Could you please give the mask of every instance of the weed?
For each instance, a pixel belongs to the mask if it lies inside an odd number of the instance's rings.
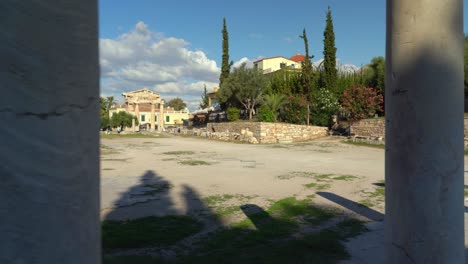
[[[192,151],[168,151],[170,152],[165,152],[162,154],[167,155],[192,155],[196,153]]]
[[[199,160],[183,160],[178,162],[180,163],[178,164],[185,165],[194,166],[205,165],[209,165],[213,164],[205,161]]]

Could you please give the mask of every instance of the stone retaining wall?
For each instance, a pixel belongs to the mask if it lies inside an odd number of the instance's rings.
[[[363,119],[352,124],[351,129],[351,134],[354,135],[363,137],[376,138],[385,138],[385,119],[383,118],[373,118],[371,119]]]
[[[232,122],[228,123],[209,123],[207,126],[207,133],[231,133],[240,134],[241,138],[255,138],[254,142],[258,140],[258,143],[286,143],[306,141],[328,135],[328,129],[325,127],[310,126],[298,125],[283,123],[252,122],[251,122]]]

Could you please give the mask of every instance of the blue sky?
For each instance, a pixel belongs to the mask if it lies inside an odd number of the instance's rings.
[[[280,56],[290,57],[295,54],[304,52],[303,41],[298,37],[306,27],[311,52],[317,61],[323,57],[323,35],[327,6],[331,7],[333,17],[337,51],[337,58],[344,64],[352,64],[360,66],[369,62],[372,57],[385,55],[385,0],[311,0],[279,1],[253,0],[255,1],[189,0],[160,1],[156,0],[99,0],[102,77],[102,94],[120,97],[120,92],[146,87],[160,93],[166,98],[181,97],[190,103],[191,109],[195,109],[205,83],[210,91],[217,83],[218,73],[221,62],[221,37],[222,18],[226,17],[229,34],[230,58],[234,62],[255,60],[261,57]]]

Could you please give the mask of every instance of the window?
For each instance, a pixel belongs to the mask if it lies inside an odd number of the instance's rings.
[[[158,119],[156,114],[155,117],[155,121],[159,120]]]
[[[141,121],[144,122],[145,120],[145,115],[141,115]]]
[[[291,68],[295,68],[295,64],[291,64]]]
[[[170,122],[170,116],[166,116],[166,122]]]
[[[286,63],[280,63],[280,68],[282,69],[286,67]]]

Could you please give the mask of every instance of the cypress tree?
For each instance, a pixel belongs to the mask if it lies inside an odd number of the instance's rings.
[[[335,93],[336,91],[337,70],[336,67],[336,52],[337,50],[335,46],[335,36],[333,28],[333,23],[330,6],[328,8],[326,19],[326,26],[324,32],[324,53],[323,51],[324,57],[324,71],[323,78],[322,82],[325,88]]]
[[[314,57],[310,56],[309,53],[308,39],[307,38],[306,31],[304,28],[303,33],[300,37],[304,40],[305,50],[305,57],[303,62],[302,63],[302,72],[301,76],[302,82],[302,90],[307,100],[307,109],[308,107],[307,115],[308,115],[306,119],[307,121],[307,125],[309,125],[310,119],[310,106],[312,99],[312,95],[311,97],[313,86],[313,71],[311,59]]]
[[[229,59],[229,38],[226,24],[226,20],[227,19],[223,18],[223,24],[222,35],[223,39],[222,44],[222,62],[220,78],[220,88],[222,88],[222,86],[223,82],[227,79],[229,75],[232,62],[230,64]]]

